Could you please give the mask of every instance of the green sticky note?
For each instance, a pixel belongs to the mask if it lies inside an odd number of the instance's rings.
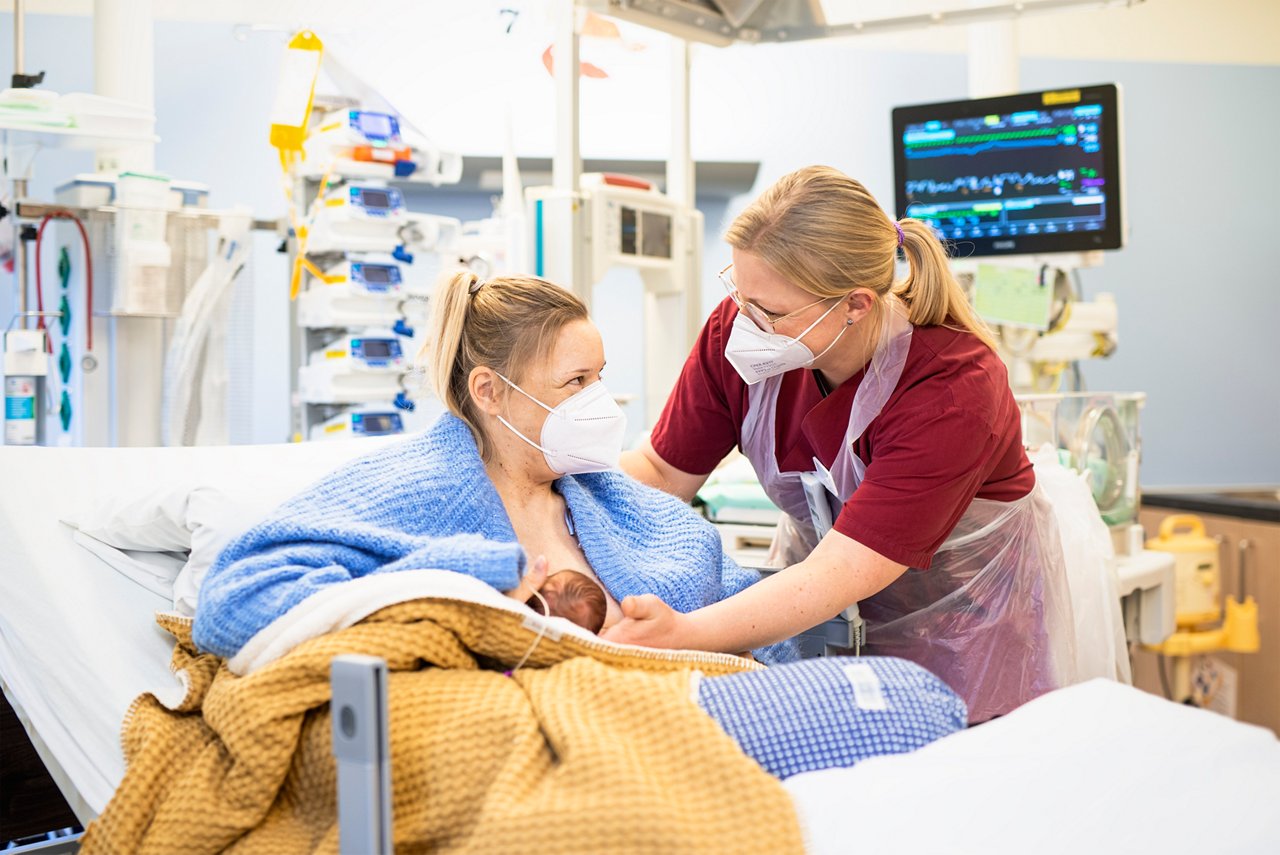
[[[974,302],[977,313],[987,322],[1047,331],[1051,315],[1053,288],[1050,282],[1041,285],[1038,273],[1034,269],[979,263],[975,280]]]

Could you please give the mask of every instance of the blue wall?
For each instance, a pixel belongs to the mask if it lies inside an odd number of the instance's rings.
[[[1280,313],[1280,244],[1267,227],[1274,219],[1269,191],[1280,185],[1280,159],[1271,151],[1280,134],[1280,68],[1028,59],[1021,63],[1023,89],[1112,81],[1124,87],[1130,245],[1082,275],[1086,294],[1113,292],[1120,308],[1120,349],[1110,360],[1087,362],[1084,375],[1090,388],[1146,391],[1150,398],[1144,417],[1144,481],[1147,485],[1280,483],[1280,339],[1270,328]],[[758,191],[780,175],[811,162],[829,163],[859,178],[887,205],[893,199],[888,114],[893,105],[965,97],[966,62],[959,56],[878,52],[843,43],[695,51],[693,85],[695,158],[761,161]],[[279,54],[279,41],[263,35],[236,42],[228,25],[162,21],[156,25],[157,169],[211,185],[211,206],[249,205],[258,216],[278,216],[284,207],[265,130]],[[257,329],[254,439],[282,440],[288,433],[287,310],[284,263],[265,237],[255,259]],[[48,69],[50,89],[92,91],[92,24],[87,18],[32,15],[27,21],[29,69]],[[611,385],[639,387],[635,317],[640,287],[622,277],[613,303],[599,318],[609,352]],[[46,199],[70,174],[92,168],[88,154],[51,151],[40,155],[32,194]],[[719,236],[728,219],[750,200],[744,196],[729,205],[706,203],[705,272],[714,273],[729,257]],[[0,16],[0,67],[11,67],[11,17]],[[441,212],[470,217],[488,210],[473,198]],[[704,307],[709,309],[722,295],[713,275],[704,276]],[[0,315],[8,317],[12,289],[0,289]],[[661,158],[663,151],[631,154]]]

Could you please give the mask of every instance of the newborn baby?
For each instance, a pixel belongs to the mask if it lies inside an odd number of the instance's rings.
[[[570,570],[563,570],[548,576],[539,592],[546,603],[550,616],[563,617],[593,633],[599,633],[604,624],[607,611],[605,594],[601,586],[585,574]],[[526,602],[529,606],[539,613],[544,613],[542,604],[535,595]]]

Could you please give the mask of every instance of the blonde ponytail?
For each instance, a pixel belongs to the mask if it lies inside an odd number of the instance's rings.
[[[419,361],[428,363],[427,368],[433,390],[438,399],[452,412],[461,414],[468,396],[465,381],[460,386],[455,380],[468,302],[472,288],[479,283],[479,277],[471,271],[462,270],[441,275],[433,298],[429,338],[419,354]]]
[[[994,337],[985,323],[975,312],[967,296],[950,270],[947,254],[940,240],[926,223],[916,219],[905,218],[897,223],[903,234],[902,248],[909,267],[909,276],[893,290],[909,306],[909,320],[916,325],[941,325],[972,333],[993,351],[997,349]]]
[[[470,270],[442,273],[431,302],[430,336],[417,357],[425,369],[435,393],[451,413],[469,425],[483,460],[488,458],[488,446],[479,412],[471,398],[469,384],[473,368],[486,366],[519,383],[529,365],[538,363],[549,354],[561,329],[571,321],[588,319],[587,308],[574,294],[554,284],[534,277],[510,276],[483,281]]]
[[[919,325],[945,325],[974,335],[994,351],[996,343],[988,328],[973,311],[961,287],[950,272],[944,247],[924,222],[906,218],[896,226],[862,184],[832,167],[810,166],[783,176],[740,214],[726,231],[725,240],[736,248],[758,255],[787,280],[817,297],[841,297],[860,287],[882,298],[894,292],[909,306],[911,323]],[[901,246],[910,266],[910,274],[902,284],[894,282],[896,253]]]

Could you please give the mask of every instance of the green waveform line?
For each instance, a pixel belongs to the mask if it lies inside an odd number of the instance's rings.
[[[1054,136],[1066,130],[1075,130],[1074,124],[1055,128],[1044,128],[1022,131],[997,132],[988,134],[979,134],[957,137],[950,140],[946,140],[906,143],[907,147],[918,148],[967,144],[998,140],[1007,140]]]
[[[912,213],[910,216],[931,220],[947,219],[957,217],[961,217],[974,216],[987,219],[998,218],[1000,210],[956,209],[926,214],[920,213]]]

